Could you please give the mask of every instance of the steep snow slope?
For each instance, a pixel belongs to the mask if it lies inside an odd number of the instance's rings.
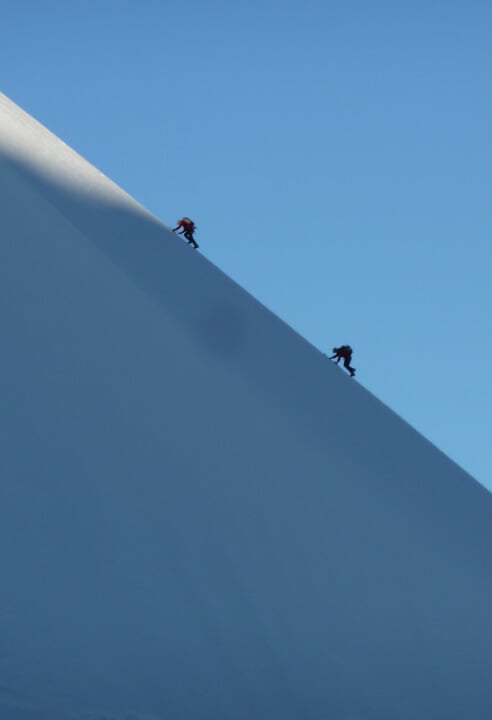
[[[0,431],[0,561],[2,569],[0,604],[0,717],[4,720],[174,719],[213,720],[341,720],[490,719],[492,711],[492,572],[492,505],[489,493],[366,391],[69,148],[4,97],[0,95],[0,321],[2,326]]]

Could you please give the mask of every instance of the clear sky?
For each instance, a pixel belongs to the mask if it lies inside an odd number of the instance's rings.
[[[196,221],[199,250],[321,350],[330,353],[333,345],[351,343],[358,380],[479,480],[492,490],[492,380],[483,366],[492,352],[491,211],[492,166],[491,5],[487,0],[386,2],[310,0],[271,1],[161,0],[92,0],[78,4],[52,0],[6,0],[2,3],[1,90],[108,175],[168,225],[186,213]],[[327,396],[327,412],[337,412]]]

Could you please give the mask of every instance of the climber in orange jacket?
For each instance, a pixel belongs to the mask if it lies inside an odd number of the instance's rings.
[[[178,221],[177,226],[173,228],[173,232],[178,231],[181,227],[181,231],[177,234],[182,234],[187,240],[189,244],[193,245],[196,250],[199,246],[195,240],[193,234],[196,228],[194,222],[189,218],[185,216]]]

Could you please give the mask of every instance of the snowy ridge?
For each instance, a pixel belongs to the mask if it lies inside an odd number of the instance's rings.
[[[0,562],[4,570],[0,609],[0,684],[16,693],[0,692],[1,720],[245,719],[434,720],[489,720],[492,707],[492,572],[492,505],[489,493],[393,413],[115,185],[5,97],[0,96],[0,185],[3,207],[0,217],[0,315],[4,340],[0,361],[2,388],[0,448]]]
[[[0,93],[1,122],[0,141],[0,149],[3,155],[25,165],[40,176],[62,184],[75,192],[97,195],[99,199],[118,205],[128,206],[144,215],[150,215],[144,208],[119,187],[72,149],[45,128],[38,122],[9,101],[7,97]]]

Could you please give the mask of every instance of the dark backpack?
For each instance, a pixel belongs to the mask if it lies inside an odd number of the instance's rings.
[[[186,228],[185,228],[187,232],[191,232],[192,233],[195,231],[196,227],[194,222],[189,218],[188,217],[184,217],[183,219],[187,224]]]

